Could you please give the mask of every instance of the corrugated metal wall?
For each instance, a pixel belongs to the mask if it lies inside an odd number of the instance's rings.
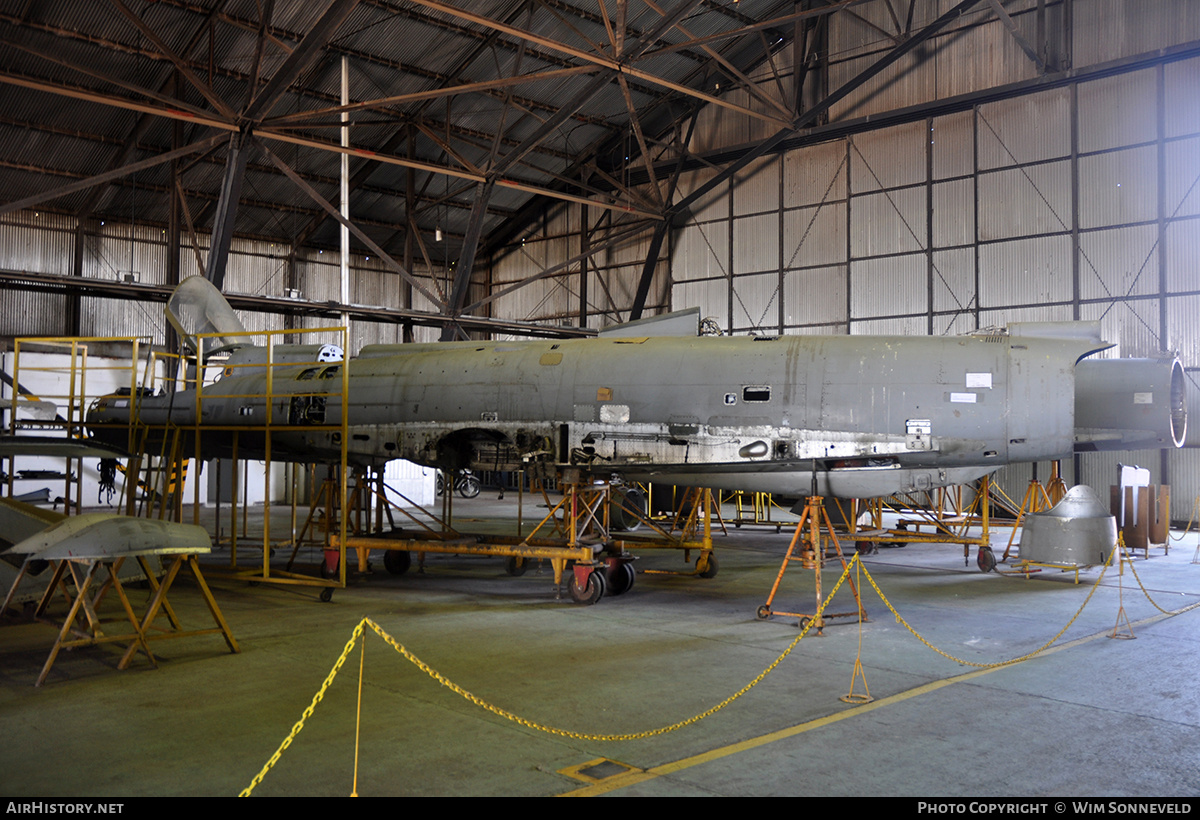
[[[73,304],[78,301],[79,335],[92,336],[144,335],[163,345],[167,327],[161,304],[131,300],[68,297],[8,289],[0,291],[0,338],[41,335],[70,335]],[[105,222],[83,235],[82,277],[160,285],[165,283],[167,244],[162,228]],[[24,210],[0,220],[1,267],[8,270],[70,275],[74,266],[76,234],[73,220],[64,216]],[[288,246],[270,241],[236,238],[231,246],[224,288],[227,293],[279,297],[284,297],[289,287]],[[361,306],[403,308],[402,278],[387,269],[379,259],[357,255],[351,261],[351,303]],[[295,276],[302,299],[325,302],[340,300],[339,254],[307,249],[297,255]],[[377,342],[394,343],[401,340],[402,330],[396,323],[354,322],[351,333],[352,349]],[[242,312],[240,316],[249,331],[284,329],[284,318],[277,314]],[[181,278],[200,273],[190,243],[180,249]],[[330,319],[303,319],[299,324],[304,327],[328,327],[337,323]],[[333,333],[307,337],[306,342],[339,341]],[[209,236],[200,235],[200,257],[207,260]],[[419,294],[414,295],[415,309],[431,309]],[[430,328],[425,334],[436,340],[438,331]]]

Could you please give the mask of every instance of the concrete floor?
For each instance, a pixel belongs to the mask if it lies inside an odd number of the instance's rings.
[[[1018,665],[978,671],[937,654],[897,622],[867,583],[863,599],[872,620],[862,626],[833,622],[821,638],[811,633],[760,684],[722,710],[688,727],[644,739],[603,742],[547,734],[484,710],[435,682],[372,634],[366,644],[357,794],[362,795],[621,795],[1193,796],[1200,793],[1199,609],[1169,618],[1152,606],[1128,572],[1120,582],[1114,568],[1054,648]],[[88,648],[61,654],[43,688],[33,686],[55,635],[45,624],[8,622],[0,627],[0,725],[6,745],[0,792],[9,797],[130,797],[140,795],[234,795],[248,786],[300,718],[361,619],[369,617],[438,672],[483,699],[528,720],[580,733],[637,733],[691,718],[736,693],[776,660],[798,634],[796,618],[755,619],[779,569],[789,534],[745,526],[716,537],[721,572],[713,579],[647,574],[646,569],[686,569],[680,553],[645,553],[634,590],[587,607],[556,599],[550,572],[508,578],[499,559],[430,556],[425,572],[390,577],[381,567],[321,604],[314,589],[213,581],[214,591],[243,651],[231,655],[217,635],[156,643],[157,671],[140,655],[129,671],[116,671],[116,649]],[[1023,656],[1053,638],[1083,605],[1100,570],[1085,571],[1077,587],[1068,575],[1043,573],[1031,579],[981,574],[957,546],[914,545],[868,557],[865,567],[905,619],[932,645],[965,660],[984,664]],[[355,715],[360,656],[356,649],[301,733],[253,793],[257,795],[349,795],[354,787]],[[1171,611],[1200,601],[1195,532],[1134,567],[1157,604]],[[813,605],[813,573],[790,568],[774,608],[809,611]],[[187,627],[210,625],[195,586],[181,582],[171,599]],[[459,517],[485,519],[514,507],[486,491],[478,500],[456,502]],[[846,704],[860,642],[863,673],[874,703]],[[1109,639],[1123,606],[1137,640]],[[568,771],[604,759],[590,779]],[[823,576],[827,591],[839,573],[830,567]],[[1002,553],[1007,532],[992,535]],[[841,591],[835,609],[852,608]],[[149,593],[134,589],[135,606]]]

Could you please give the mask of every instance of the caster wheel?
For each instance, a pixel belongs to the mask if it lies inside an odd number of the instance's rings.
[[[756,612],[756,618],[759,620],[765,620],[769,618],[771,614],[771,610],[769,606],[763,605],[758,608]]]
[[[715,577],[717,575],[719,568],[715,554],[709,551],[703,558],[704,562],[704,566],[699,573],[700,577],[708,579]]]
[[[623,594],[633,587],[636,579],[636,572],[631,563],[621,562],[614,568],[609,569],[607,573],[608,594],[615,596]]]
[[[594,571],[590,573],[584,587],[580,587],[576,574],[572,571],[568,584],[568,591],[572,599],[577,603],[589,605],[597,603],[603,597],[606,587],[604,572]]]
[[[508,575],[514,577],[519,577],[525,574],[528,564],[525,558],[518,556],[509,556],[505,561],[505,570]]]
[[[411,553],[406,550],[387,550],[384,554],[384,566],[390,574],[397,575],[402,575],[406,573],[411,565]]]
[[[321,592],[319,597],[321,602],[327,603],[331,601],[333,596],[333,588],[324,588]]]
[[[996,559],[993,550],[987,546],[981,546],[977,554],[977,565],[980,570],[985,573],[993,571],[996,565]]]

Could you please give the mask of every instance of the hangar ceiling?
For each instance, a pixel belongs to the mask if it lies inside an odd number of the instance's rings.
[[[674,195],[673,178],[685,164],[712,163],[726,176],[806,126],[820,123],[835,101],[908,52],[934,46],[931,36],[975,6],[1004,20],[1008,16],[999,0],[575,0],[501,0],[451,3],[434,0],[104,0],[100,3],[0,1],[0,185],[4,192],[0,214],[31,206],[66,215],[83,227],[107,219],[169,227],[185,249],[196,233],[212,233],[206,276],[219,283],[231,235],[270,239],[293,247],[338,247],[341,162],[347,157],[349,218],[356,253],[383,253],[395,271],[420,287],[411,270],[453,267],[459,272],[452,292],[430,297],[443,314],[454,317],[473,265],[531,223],[549,202],[582,202],[656,225],[656,242],[687,203]],[[718,157],[696,157],[685,149],[696,111],[717,105],[774,135]],[[873,65],[836,89],[828,86],[826,32],[834,15],[878,42]],[[1030,44],[1011,28],[1041,72],[1045,42]]]

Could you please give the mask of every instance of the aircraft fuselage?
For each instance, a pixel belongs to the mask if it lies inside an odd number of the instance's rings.
[[[501,445],[520,458],[675,484],[808,494],[816,467],[819,493],[844,497],[865,497],[971,481],[1009,462],[1057,459],[1071,454],[1075,440],[1075,364],[1081,357],[1105,347],[1092,324],[1017,327],[1008,335],[937,337],[838,336],[601,338],[556,341],[466,342],[367,347],[348,363],[273,368],[269,381],[265,368],[230,369],[223,379],[204,388],[200,405],[201,449],[208,455],[230,455],[233,429],[238,428],[239,455],[261,458],[269,437],[271,458],[300,461],[337,460],[341,455],[342,385],[347,386],[347,457],[352,463],[376,465],[396,457],[445,468],[469,466],[481,444]],[[188,391],[171,397],[143,397],[137,412],[146,424],[195,425],[196,396]],[[122,410],[106,397],[91,415],[94,422],[121,420]]]

